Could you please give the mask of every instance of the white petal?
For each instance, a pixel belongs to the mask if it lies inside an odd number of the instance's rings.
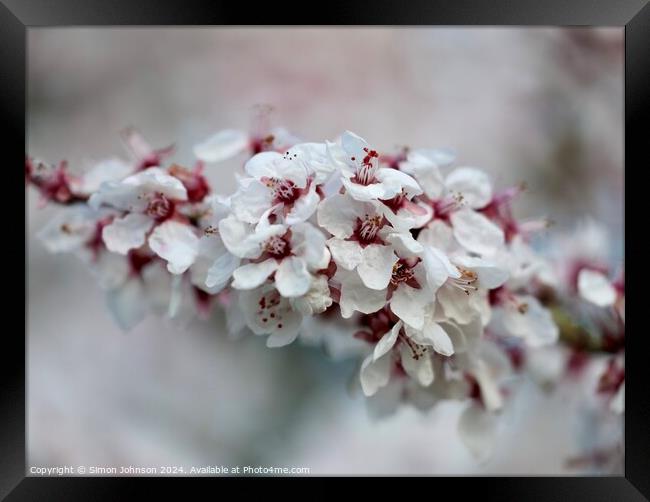
[[[356,311],[367,314],[375,312],[382,308],[386,302],[386,292],[384,291],[370,289],[365,286],[356,272],[348,272],[341,270],[334,276],[341,282],[341,291],[340,304],[342,316],[347,319]]]
[[[400,256],[404,257],[417,255],[425,250],[419,242],[414,239],[410,233],[400,232],[394,232],[386,235],[385,241],[393,245],[394,248]]]
[[[389,381],[392,364],[392,359],[390,353],[375,361],[371,353],[363,361],[360,372],[360,380],[363,392],[367,396],[372,396],[381,388],[387,385]]]
[[[316,185],[312,183],[307,193],[301,196],[294,204],[285,219],[286,224],[291,225],[308,220],[316,210],[320,201],[320,197],[316,191]]]
[[[147,202],[140,197],[140,188],[132,185],[126,185],[121,182],[114,181],[110,181],[102,184],[99,189],[90,196],[88,204],[92,209],[97,209],[103,206],[109,206],[114,208],[134,212],[142,212],[146,208]]]
[[[424,245],[434,247],[443,251],[444,252],[450,252],[454,246],[452,228],[445,222],[439,219],[434,219],[428,226],[420,231],[417,241]]]
[[[442,196],[445,187],[443,178],[439,168],[438,164],[431,159],[417,152],[410,152],[407,158],[407,161],[402,163],[400,167],[403,171],[413,176],[417,181],[427,196],[435,201]]]
[[[168,174],[163,169],[156,167],[152,167],[124,179],[121,183],[127,186],[138,187],[142,192],[149,193],[159,193],[170,199],[182,201],[187,200],[187,192],[182,182],[177,178]]]
[[[369,146],[365,139],[362,138],[354,133],[350,131],[345,131],[341,137],[341,146],[349,156],[353,156],[359,159],[363,158],[364,154],[364,148],[369,148]]]
[[[91,194],[97,191],[103,183],[111,181],[119,181],[129,175],[134,170],[132,165],[118,158],[111,158],[100,161],[89,170],[83,174],[75,189],[76,193]]]
[[[130,330],[143,320],[146,314],[146,298],[144,297],[140,281],[136,280],[128,280],[122,287],[110,290],[106,293],[106,299],[108,308],[120,328],[125,331]]]
[[[272,194],[270,189],[261,182],[253,179],[249,179],[242,182],[237,192],[231,198],[231,207],[234,214],[239,220],[250,223],[257,223],[265,212],[272,206]]]
[[[404,190],[409,197],[422,194],[423,192],[420,186],[414,178],[399,170],[390,168],[379,168],[376,173],[376,177],[380,184],[385,187],[385,195],[380,199],[389,199],[394,197],[399,194]]]
[[[468,208],[464,208],[451,214],[450,218],[453,228],[454,235],[457,241],[469,251],[485,256],[491,255],[504,245],[504,235],[502,230],[485,216]]]
[[[234,272],[240,265],[240,259],[234,255],[227,252],[217,258],[208,270],[203,284],[208,288],[210,293],[213,294],[223,289],[231,279]]]
[[[156,227],[149,238],[149,246],[156,254],[168,262],[167,268],[171,274],[182,274],[193,264],[198,254],[199,246],[199,240],[192,227],[184,223],[169,220]]]
[[[281,297],[272,285],[266,284],[262,287],[248,291],[244,291],[239,294],[239,306],[247,326],[257,335],[269,334],[266,343],[268,347],[279,347],[293,342],[299,333],[302,321],[302,315],[292,309],[288,299]]]
[[[356,226],[356,218],[363,216],[363,205],[345,194],[335,194],[324,199],[319,205],[317,215],[318,224],[334,236],[341,239],[344,239],[352,235]]]
[[[294,256],[283,259],[276,272],[275,277],[275,285],[280,294],[285,297],[297,297],[306,294],[309,289],[311,281],[311,276],[307,269],[306,264],[304,260]]]
[[[425,344],[432,346],[436,352],[446,356],[451,356],[454,352],[454,347],[450,337],[438,323],[428,320],[424,325],[422,332],[422,339],[428,343]]]
[[[362,249],[360,245],[357,241],[347,241],[335,238],[327,240],[327,244],[331,252],[332,257],[337,265],[347,270],[352,270],[362,262]]]
[[[136,213],[131,213],[122,218],[116,219],[110,224],[103,228],[102,235],[105,244],[109,251],[125,255],[132,249],[142,246],[145,242],[146,235],[155,222],[149,217],[145,215]]]
[[[37,236],[43,243],[49,252],[56,253],[73,251],[80,248],[92,238],[96,231],[99,214],[84,204],[76,205],[65,207],[49,221],[45,227],[39,231]]]
[[[428,283],[430,287],[436,290],[446,282],[448,278],[456,278],[460,277],[460,273],[456,267],[452,264],[447,256],[441,251],[434,247],[426,246],[422,254],[422,259]]]
[[[516,296],[517,303],[522,306],[521,310],[513,306],[508,306],[503,309],[502,321],[505,327],[511,335],[523,338],[530,347],[538,347],[555,343],[558,339],[559,333],[558,327],[554,322],[550,312],[540,304],[540,303],[535,297],[527,295]]]
[[[472,292],[468,295],[460,289],[451,285],[445,285],[437,291],[436,297],[443,309],[446,316],[461,324],[466,324],[479,314],[473,307],[470,300],[470,296],[476,293]]]
[[[304,259],[308,267],[312,270],[317,270],[326,267],[329,262],[330,254],[327,252],[325,244],[326,242],[325,237],[319,229],[310,223],[306,222],[293,224],[292,229],[291,246],[293,254]]]
[[[458,423],[458,432],[461,439],[465,445],[476,458],[483,459],[489,457],[494,447],[497,422],[497,418],[494,414],[490,413],[477,403],[472,403],[462,413]]]
[[[400,349],[401,361],[402,366],[407,374],[421,385],[426,387],[432,383],[434,379],[433,365],[432,364],[431,358],[428,353],[422,355],[415,359],[410,349],[406,344],[402,344]]]
[[[422,329],[424,322],[426,304],[433,301],[433,294],[426,288],[420,289],[416,289],[404,284],[402,284],[396,289],[391,298],[390,305],[392,312],[407,324],[416,329]]]
[[[596,271],[588,269],[582,269],[578,276],[578,290],[581,297],[586,300],[600,307],[608,307],[615,303],[617,295],[616,290],[605,275]]]
[[[490,181],[486,173],[475,168],[467,167],[460,167],[450,172],[446,179],[446,188],[453,192],[462,194],[464,202],[470,207],[474,209],[479,209],[486,206],[491,200],[492,196],[492,189]]]
[[[401,321],[398,321],[391,330],[384,334],[375,346],[373,354],[373,358],[375,361],[380,358],[386,354],[391,350],[394,345],[396,341],[403,324]]]
[[[229,282],[235,269],[239,266],[240,262],[239,258],[229,252],[225,247],[221,238],[217,235],[209,235],[201,238],[199,245],[199,253],[196,260],[191,269],[191,278],[194,285],[211,294],[215,294],[222,290]]]
[[[236,289],[248,290],[256,288],[265,282],[270,275],[278,269],[278,262],[274,259],[268,259],[259,263],[251,263],[241,266],[233,272],[233,279],[232,287]]]
[[[507,269],[496,264],[480,258],[462,256],[455,259],[457,264],[469,270],[476,272],[481,288],[494,289],[504,284],[510,275]]]
[[[226,129],[218,132],[201,143],[195,145],[193,150],[196,157],[199,159],[209,163],[222,161],[235,156],[243,152],[248,148],[249,140],[247,134],[242,131],[230,129]]]
[[[354,182],[345,176],[342,176],[341,180],[349,196],[356,200],[368,202],[377,200],[378,199],[389,199],[394,197],[398,192],[395,188],[389,189],[380,183],[374,183],[367,185],[362,185]]]
[[[391,247],[377,244],[371,244],[362,249],[362,261],[357,268],[359,275],[366,286],[371,289],[380,290],[386,289],[391,279],[393,266],[398,260]]]

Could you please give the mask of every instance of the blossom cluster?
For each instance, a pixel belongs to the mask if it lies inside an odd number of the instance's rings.
[[[234,130],[221,131],[193,148],[197,160],[191,168],[168,162],[172,148],[154,149],[134,129],[124,132],[130,159],[108,158],[81,175],[70,174],[65,163],[52,165],[27,157],[26,180],[40,192],[42,199],[63,206],[39,236],[51,252],[71,252],[82,258],[106,293],[108,307],[123,330],[131,329],[152,312],[183,320],[208,316],[213,307],[224,309],[230,334],[249,332],[266,337],[267,347],[281,347],[300,339],[321,344],[329,352],[359,357],[357,384],[372,406],[384,413],[405,402],[425,410],[446,399],[469,402],[457,426],[470,450],[483,455],[511,390],[509,386],[526,350],[557,343],[560,331],[542,294],[558,274],[551,261],[541,258],[531,245],[532,234],[546,227],[545,220],[517,220],[511,205],[524,189],[523,185],[496,190],[482,169],[456,164],[454,152],[442,149],[408,148],[393,154],[382,153],[358,135],[345,130],[335,141],[303,142],[280,128],[257,136]],[[236,156],[246,158],[234,194],[215,194],[205,174],[219,162]],[[579,285],[594,303],[616,303],[615,289],[591,266],[580,273]]]

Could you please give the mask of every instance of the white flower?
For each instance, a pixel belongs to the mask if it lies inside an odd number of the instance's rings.
[[[321,274],[316,276],[312,276],[310,288],[305,295],[295,298],[291,298],[291,304],[293,308],[305,316],[313,316],[324,312],[332,305],[333,301],[331,297],[327,277]]]
[[[202,142],[194,146],[194,153],[197,158],[207,163],[219,162],[235,156],[247,150],[249,146],[249,139],[247,134],[243,131],[231,129],[228,129],[219,131]]]
[[[174,213],[176,204],[187,200],[187,192],[181,181],[169,175],[159,168],[153,167],[140,172],[119,182],[109,182],[102,184],[99,190],[92,195],[89,201],[90,207],[97,208],[104,205],[128,212],[124,217],[114,219],[112,223],[104,227],[102,235],[107,248],[111,251],[120,254],[126,254],[132,249],[136,249],[148,242],[152,250],[167,261],[169,272],[176,274],[183,273],[192,264],[198,253],[199,239],[193,228],[187,224],[170,219]],[[154,226],[153,232],[147,237]]]
[[[498,304],[493,307],[493,317],[490,325],[494,328],[495,332],[505,333],[512,336],[522,338],[528,346],[535,348],[555,343],[559,336],[559,330],[552,317],[550,311],[543,306],[536,297],[525,294],[515,294],[503,289],[497,297]]]
[[[340,146],[332,143],[328,143],[328,151],[333,164],[341,170],[341,180],[346,190],[352,198],[360,201],[389,200],[399,196],[405,196],[409,199],[423,192],[417,182],[409,175],[396,169],[379,167],[379,155],[376,150],[372,149],[364,139],[347,130],[342,136]]]
[[[291,224],[306,221],[314,212],[320,200],[317,190],[317,173],[311,166],[311,151],[319,147],[315,144],[299,145],[282,154],[273,151],[259,153],[251,158],[245,165],[245,171],[251,177],[240,179],[238,191],[231,197],[231,206],[233,213],[239,220],[249,223],[256,223],[269,208],[274,207],[282,212],[286,224]]]
[[[270,282],[259,287],[239,293],[239,305],[247,326],[257,335],[269,335],[266,342],[268,347],[279,347],[289,344],[295,340],[298,335],[302,320],[302,314],[294,310],[289,299],[281,295]]]
[[[453,170],[444,178],[440,172],[437,156],[450,162],[444,155],[434,152],[427,155],[420,150],[409,154],[407,161],[400,164],[400,168],[406,172],[411,173],[421,186],[428,198],[432,201],[434,217],[447,219],[451,225],[455,239],[468,251],[484,256],[494,255],[503,246],[505,239],[502,229],[479,211],[490,203],[492,196],[492,188],[488,176],[481,170],[471,167],[459,167]]]
[[[233,129],[227,129],[219,131],[193,147],[194,153],[199,160],[209,163],[214,163],[223,161],[236,156],[245,152],[252,154],[267,150],[276,151],[283,151],[300,141],[286,129],[278,127],[270,130],[268,134],[253,137],[244,131]]]
[[[371,289],[381,290],[386,289],[390,281],[394,266],[398,260],[395,250],[407,249],[414,253],[420,252],[422,248],[408,232],[398,232],[387,221],[379,205],[368,202],[360,202],[342,194],[336,194],[322,201],[318,210],[318,223],[333,235],[327,243],[336,264],[346,270],[356,270],[365,286]]]
[[[113,181],[120,181],[134,172],[134,166],[116,157],[100,161],[78,178],[73,178],[70,185],[75,193],[89,196],[100,188],[103,183]]]
[[[309,223],[297,223],[285,232],[272,235],[263,242],[262,252],[257,261],[245,264],[236,269],[233,274],[234,280],[232,284],[233,288],[246,290],[256,288],[261,285],[273,274],[275,286],[283,297],[298,297],[307,293],[311,285],[313,273],[328,266],[330,255],[325,246],[325,237],[318,229]]]
[[[39,231],[38,237],[49,251],[54,253],[79,251],[85,246],[90,246],[96,234],[101,221],[112,218],[115,212],[111,210],[103,208],[96,210],[85,204],[74,204],[62,208],[47,224],[44,228]]]
[[[580,271],[578,277],[578,292],[582,298],[600,307],[608,307],[614,305],[618,296],[615,288],[604,274],[600,272],[585,268]]]

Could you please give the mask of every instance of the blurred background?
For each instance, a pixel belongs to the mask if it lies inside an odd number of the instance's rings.
[[[529,189],[515,207],[522,218],[544,216],[556,222],[549,232],[568,231],[588,215],[608,226],[612,255],[623,257],[623,28],[330,28],[326,29],[232,28],[31,28],[28,33],[28,153],[52,162],[67,158],[73,170],[83,170],[102,158],[124,154],[118,132],[126,126],[137,126],[155,147],[176,144],[173,162],[193,164],[192,146],[222,128],[250,129],[255,104],[272,105],[271,121],[310,141],[332,140],[345,129],[355,131],[383,152],[402,147],[448,147],[457,151],[459,163],[485,168],[499,187],[526,181]],[[260,337],[229,340],[215,323],[195,322],[184,330],[152,316],[127,335],[120,331],[105,308],[102,293],[74,256],[50,255],[34,237],[56,208],[39,209],[36,194],[28,193],[28,461],[30,465],[225,465],[308,466],[313,474],[621,474],[622,452],[614,463],[576,461],[586,452],[609,447],[622,435],[621,418],[602,418],[592,402],[597,370],[551,392],[525,379],[511,402],[494,456],[487,462],[476,462],[454,433],[463,404],[445,403],[426,415],[407,407],[380,421],[369,416],[363,398],[346,392],[355,371],[354,360],[326,360],[317,348],[298,345],[269,351]],[[232,191],[238,160],[211,167],[207,174],[218,194]]]

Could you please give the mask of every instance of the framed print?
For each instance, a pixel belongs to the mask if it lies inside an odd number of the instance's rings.
[[[1,1],[1,91],[11,177],[21,186],[6,190],[24,206],[24,241],[7,231],[8,272],[24,256],[24,338],[8,330],[2,395],[3,445],[0,491],[7,500],[121,498],[134,478],[345,477],[433,477],[468,496],[471,484],[495,500],[646,500],[650,494],[647,422],[649,410],[642,334],[636,328],[626,344],[626,259],[644,245],[626,246],[625,217],[644,218],[643,193],[626,206],[626,174],[637,175],[631,190],[641,189],[648,118],[650,8],[644,0],[555,2],[499,1],[331,3],[316,11],[269,5],[254,8],[201,1]],[[7,313],[19,311],[14,280],[8,278]],[[8,230],[18,207],[11,196],[6,203]],[[645,265],[632,263],[633,288]],[[19,154],[25,167],[19,179]]]

